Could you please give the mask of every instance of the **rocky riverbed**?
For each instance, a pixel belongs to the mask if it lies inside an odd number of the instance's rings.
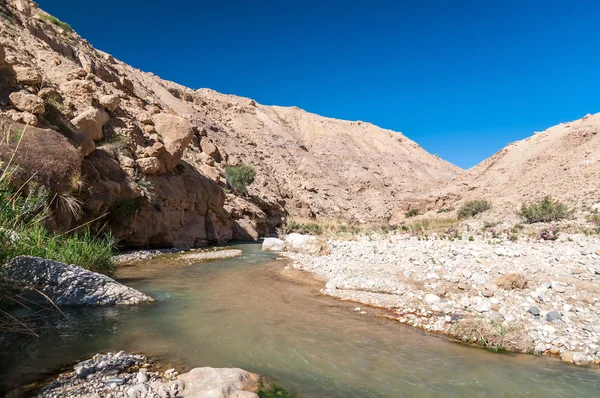
[[[140,250],[124,252],[116,256],[116,263],[122,265],[134,263],[164,255],[171,255],[170,259],[179,260],[188,262],[197,261],[205,261],[237,257],[243,254],[241,249],[233,249],[225,247],[215,247],[213,248],[196,249],[182,248],[158,249]]]
[[[312,272],[328,282],[322,292],[335,297],[390,309],[390,318],[428,331],[446,334],[476,344],[496,349],[559,356],[566,362],[583,365],[600,363],[600,241],[597,237],[578,234],[562,235],[555,241],[524,239],[516,242],[481,236],[462,236],[451,239],[443,235],[421,237],[393,233],[386,235],[359,236],[347,241],[329,240],[329,254],[322,256],[299,253],[284,253],[293,260],[293,268]]]
[[[173,397],[258,398],[256,392],[259,388],[259,376],[241,369],[227,368],[196,368],[181,375],[174,369],[159,371],[153,361],[141,355],[129,354],[121,351],[117,353],[98,354],[89,359],[75,365],[73,371],[62,374],[56,380],[44,387],[38,392],[37,397],[52,398],[65,397],[102,398],[166,398]]]

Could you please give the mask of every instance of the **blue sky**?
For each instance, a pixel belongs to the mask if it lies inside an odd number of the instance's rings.
[[[79,0],[37,0],[40,7],[68,23],[93,45],[136,67],[193,88],[208,87],[221,92],[250,97],[263,104],[294,105],[325,116],[371,122],[380,126],[402,132],[429,151],[463,168],[471,167],[508,144],[558,123],[600,111],[600,0],[462,1],[357,1],[353,0],[289,1],[199,1],[105,0],[92,4]]]

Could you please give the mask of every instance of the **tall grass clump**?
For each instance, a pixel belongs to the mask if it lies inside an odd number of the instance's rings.
[[[0,164],[0,178],[0,265],[15,257],[22,255],[37,256],[70,264],[74,264],[93,271],[107,274],[111,274],[115,269],[113,258],[115,247],[115,240],[110,234],[102,237],[93,235],[89,230],[67,234],[58,234],[51,231],[46,226],[51,215],[50,205],[51,199],[50,191],[41,185],[31,182],[27,188],[29,192],[25,194],[25,186],[15,190],[11,185],[10,181],[15,169],[9,162],[7,166]]]
[[[462,219],[474,217],[474,216],[490,209],[492,204],[486,200],[473,200],[468,202],[467,202],[459,209],[458,214],[458,218]]]
[[[539,200],[528,205],[523,204],[518,214],[528,223],[545,222],[553,222],[565,219],[571,216],[574,210],[569,209],[566,205],[557,200],[553,200],[551,196],[548,195]]]
[[[253,182],[256,175],[256,171],[252,167],[244,165],[239,165],[237,166],[229,166],[225,167],[226,179],[229,185],[237,192],[241,193],[245,195],[247,192],[247,186]]]

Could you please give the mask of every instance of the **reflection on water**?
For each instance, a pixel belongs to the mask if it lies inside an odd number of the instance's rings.
[[[68,322],[63,320],[55,331],[8,353],[0,353],[0,370],[4,384],[21,384],[41,373],[101,351],[122,350],[145,353],[160,360],[166,360],[188,369],[195,366],[240,367],[270,377],[290,391],[304,397],[481,397],[513,395],[535,397],[595,397],[600,387],[600,373],[595,369],[585,369],[565,365],[556,360],[530,356],[497,354],[456,344],[374,316],[372,309],[367,316],[353,312],[355,305],[320,296],[316,293],[321,285],[291,270],[281,274],[282,262],[273,262],[273,254],[261,253],[258,245],[243,245],[244,257],[195,265],[181,265],[158,260],[122,270],[120,276],[126,283],[156,297],[157,303],[145,306],[70,310]],[[299,283],[298,278],[308,279]]]

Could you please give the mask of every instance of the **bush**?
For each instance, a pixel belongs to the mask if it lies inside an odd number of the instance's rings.
[[[44,19],[53,24],[59,26],[69,33],[73,31],[72,27],[68,23],[61,21],[55,17],[49,14],[43,16]]]
[[[458,214],[458,218],[462,219],[474,217],[474,216],[490,209],[492,204],[486,200],[474,200],[466,203],[459,209]]]
[[[567,218],[571,215],[573,211],[569,209],[566,205],[558,201],[553,200],[550,196],[546,196],[540,200],[529,205],[523,204],[519,213],[519,216],[525,219],[527,223],[546,222],[552,222],[562,220]]]
[[[252,167],[244,165],[240,165],[238,166],[229,166],[225,168],[227,183],[236,191],[243,194],[247,194],[247,186],[251,184],[254,180],[256,173]]]
[[[408,218],[413,217],[419,215],[419,210],[417,209],[411,209],[405,213],[405,217]]]

